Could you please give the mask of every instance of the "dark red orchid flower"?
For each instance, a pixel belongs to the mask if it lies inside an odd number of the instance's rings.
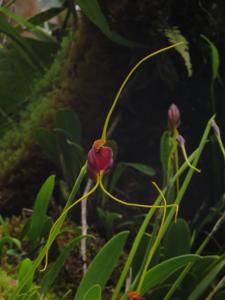
[[[130,292],[129,292],[127,300],[145,300],[145,298],[141,297],[138,292],[134,291]]]
[[[113,163],[113,153],[111,148],[109,147],[104,146],[105,142],[104,140],[100,139],[94,142],[91,149],[88,153],[87,160],[88,163],[87,166],[88,173],[91,179],[96,180],[97,173],[99,175],[101,171],[104,173],[108,172],[111,167]]]

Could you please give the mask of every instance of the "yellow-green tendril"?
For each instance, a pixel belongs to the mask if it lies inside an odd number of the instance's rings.
[[[114,99],[111,107],[106,117],[103,129],[101,138],[102,140],[106,140],[107,132],[108,127],[111,116],[114,110],[120,96],[125,86],[132,75],[141,64],[152,57],[160,53],[176,47],[182,44],[183,44],[183,42],[179,42],[177,43],[158,50],[154,52],[147,55],[138,62],[131,70],[125,78],[120,87]]]
[[[41,272],[45,271],[48,265],[48,256],[49,250],[53,241],[51,240],[51,236],[53,232],[56,228],[58,223],[65,217],[72,208],[95,192],[99,185],[99,175],[97,175],[96,182],[96,183],[93,187],[89,192],[85,194],[65,209],[52,226],[49,235],[46,245],[45,263],[43,268],[40,270]]]
[[[157,190],[161,196],[163,200],[164,204],[162,207],[163,209],[163,213],[161,222],[159,230],[155,241],[150,251],[146,262],[137,288],[137,292],[140,293],[141,293],[141,289],[145,278],[146,273],[151,262],[154,254],[158,246],[160,240],[163,227],[165,221],[166,213],[166,208],[168,207],[167,202],[165,198],[163,193],[155,182],[152,182],[153,185]]]
[[[192,165],[191,164],[188,159],[185,147],[186,146],[182,145],[180,146],[185,160],[189,167],[199,173],[201,172],[201,170],[197,168]]]
[[[135,207],[146,208],[164,208],[164,205],[151,205],[135,203],[132,203],[124,201],[116,197],[106,190],[104,186],[102,181],[103,173],[102,171],[100,174],[99,183],[100,187],[104,193],[110,197],[113,200],[123,205]],[[167,208],[172,207],[176,207],[175,221],[176,221],[178,212],[178,205],[176,204],[167,204],[166,206]]]

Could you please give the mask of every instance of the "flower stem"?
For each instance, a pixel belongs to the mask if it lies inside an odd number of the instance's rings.
[[[154,56],[158,54],[168,50],[176,47],[182,44],[184,42],[181,42],[165,47],[147,55],[143,58],[133,67],[125,78],[120,87],[114,99],[111,107],[106,117],[102,133],[102,137],[101,138],[102,140],[106,140],[108,127],[111,116],[115,108],[121,94],[123,90],[130,78],[133,74],[138,68],[142,63]]]

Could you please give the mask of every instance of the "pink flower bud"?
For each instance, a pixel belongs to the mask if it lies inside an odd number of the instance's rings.
[[[185,142],[186,142],[183,136],[182,135],[178,135],[176,138],[176,140],[178,144],[180,147],[185,146]]]
[[[111,148],[109,147],[104,146],[105,143],[106,142],[100,139],[94,142],[91,149],[88,153],[87,159],[88,165],[87,163],[87,168],[89,176],[91,179],[96,180],[96,175],[103,171],[104,173],[108,172],[111,167],[113,163],[113,153]]]
[[[180,124],[180,112],[178,107],[174,104],[173,104],[169,107],[168,112],[168,126],[171,131],[172,131],[177,128]]]

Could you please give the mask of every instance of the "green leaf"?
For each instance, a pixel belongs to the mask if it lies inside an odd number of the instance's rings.
[[[125,231],[116,235],[109,241],[107,243],[98,253],[89,266],[87,271],[80,284],[77,290],[74,300],[82,300],[87,290],[89,290],[93,285],[98,284],[103,288],[108,280],[117,263],[122,251],[128,236],[129,232]]]
[[[18,29],[13,27],[10,23],[5,20],[7,19],[2,16],[0,16],[0,31],[7,35],[7,36],[11,38],[13,47],[17,50],[26,62],[33,68],[37,70],[43,70],[43,66],[39,64],[39,60],[36,55],[34,51],[30,46],[26,39],[23,37],[21,37]],[[2,10],[1,6],[0,8],[0,12]]]
[[[219,57],[219,53],[217,48],[216,47],[205,35],[201,34],[201,36],[207,43],[210,46],[211,50],[212,67],[212,81],[213,81],[218,77],[219,63],[220,65]]]
[[[183,267],[189,263],[198,261],[201,257],[197,255],[193,255],[189,254],[191,255],[185,255],[172,258],[165,261],[157,265],[149,270],[146,274],[141,291],[141,295],[143,295],[149,291],[152,288],[158,284],[159,284],[182,267]]]
[[[164,240],[164,244],[165,250],[164,248],[165,259],[169,258],[190,253],[191,241],[191,235],[189,227],[187,223],[184,219],[178,219],[176,223],[172,223],[169,228],[168,231],[165,236]]]
[[[122,164],[125,166],[130,167],[144,174],[145,175],[149,176],[151,177],[155,175],[155,170],[151,167],[145,164],[138,163],[134,163],[124,162]]]
[[[81,140],[81,124],[77,114],[72,110],[68,109],[61,109],[56,113],[55,122],[55,128],[60,129],[61,129],[66,133],[68,138],[71,139],[72,142],[80,144]]]
[[[87,291],[87,292],[83,298],[83,300],[101,300],[101,286],[97,284],[93,286]]]
[[[189,296],[187,300],[196,300],[204,293],[206,289],[208,289],[210,285],[223,268],[224,268],[225,264],[225,260],[224,255],[217,264],[208,272],[204,278],[202,278]]]
[[[212,266],[216,264],[216,263],[219,259],[219,256],[203,256],[202,259],[196,262],[191,269],[190,273],[194,274],[198,281],[199,283],[199,278],[202,278],[207,275],[212,268]]]
[[[72,290],[68,290],[63,296],[61,300],[71,300],[72,298]]]
[[[77,0],[76,2],[87,17],[111,40],[121,45],[128,47],[141,47],[143,46],[135,42],[129,40],[125,38],[119,34],[114,31],[113,32],[110,28],[107,20],[102,12],[101,8],[97,0]]]
[[[97,213],[100,220],[100,224],[102,228],[106,233],[106,234],[108,233],[112,234],[114,229],[115,221],[121,220],[122,219],[122,215],[114,212],[103,209],[102,209],[99,207],[97,207]]]
[[[13,20],[21,26],[22,30],[26,29],[34,34],[40,39],[53,42],[54,40],[49,34],[40,27],[39,26],[35,26],[28,20],[10,10],[3,6],[1,7],[0,8],[0,12],[6,16]],[[34,51],[33,53],[31,53],[34,58],[36,58],[35,53]]]
[[[29,258],[25,258],[21,263],[20,265],[18,277],[19,285],[20,287],[20,284],[23,280],[26,275],[31,272],[32,266],[32,262]],[[32,285],[33,279],[33,275],[32,275],[23,287],[19,294],[22,294],[28,292]]]
[[[33,247],[35,246],[37,241],[41,238],[41,233],[42,235],[44,221],[46,217],[47,210],[50,199],[51,199],[54,188],[55,182],[55,176],[51,174],[46,180],[42,186],[36,198],[35,202],[34,209],[31,219],[30,228],[28,232],[28,235],[31,241]]]
[[[3,247],[5,244],[9,244],[11,248],[13,245],[13,244],[19,249],[21,249],[21,242],[16,238],[14,238],[10,236],[5,236],[1,238],[0,241],[0,256],[2,255]]]
[[[25,300],[41,300],[41,298],[40,294],[36,291],[32,291],[27,298],[27,295],[26,298],[23,300],[27,299]]]
[[[88,237],[86,236],[80,236],[75,238],[64,248],[64,249],[58,257],[57,259],[49,269],[45,275],[43,277],[41,281],[41,291],[44,295],[45,294],[47,293],[57,277],[66,260],[67,260],[74,248],[77,247],[82,239]]]
[[[36,141],[37,141],[42,148],[45,153],[57,164],[59,163],[59,157],[57,140],[56,136],[51,132],[48,130],[44,128],[37,128],[34,133]]]
[[[40,25],[61,13],[65,8],[63,7],[53,7],[39,13],[29,19],[30,20],[28,21],[34,25]]]
[[[145,259],[147,252],[148,254],[149,249],[149,245],[151,240],[151,235],[146,233],[145,232],[138,247],[133,260],[132,265],[132,275],[135,277],[138,273],[143,263],[144,257]]]
[[[144,175],[151,176],[151,177],[155,175],[155,173],[154,169],[147,165],[139,163],[119,162],[121,163],[118,163],[114,170],[110,183],[109,187],[109,191],[112,191],[116,185],[118,181],[127,168],[130,167],[144,174]]]

